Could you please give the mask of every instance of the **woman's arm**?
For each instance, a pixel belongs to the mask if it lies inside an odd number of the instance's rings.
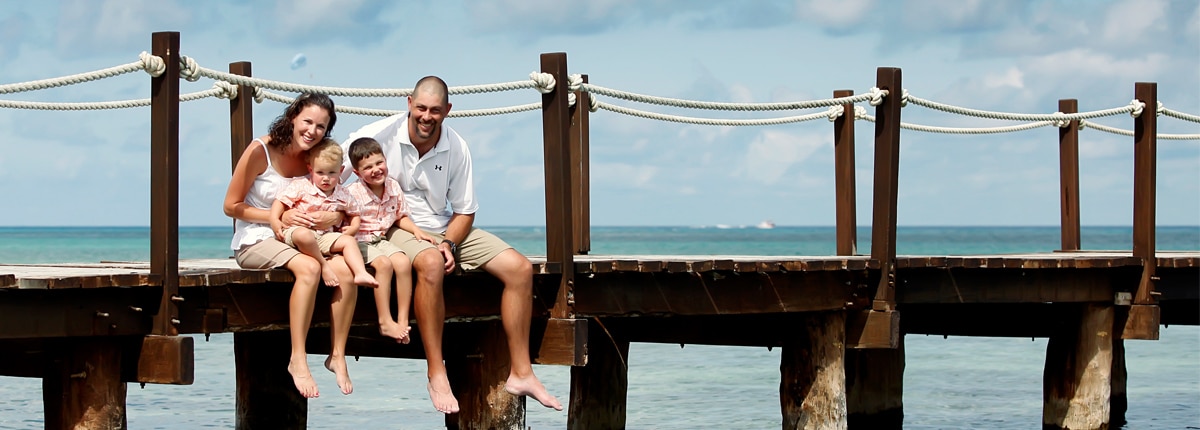
[[[229,183],[223,205],[223,210],[226,215],[239,220],[255,223],[269,223],[270,211],[252,207],[245,203],[245,198],[257,176],[263,173],[267,167],[267,154],[264,145],[251,144],[243,153],[239,159]]]
[[[278,240],[283,241],[284,239],[283,234],[284,226],[282,220],[282,216],[287,207],[283,202],[277,199],[273,202],[270,213],[270,225]]]

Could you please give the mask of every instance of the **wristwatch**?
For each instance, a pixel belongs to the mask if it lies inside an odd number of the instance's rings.
[[[456,255],[457,255],[457,244],[454,242],[448,239],[444,239],[441,243],[446,244],[448,244],[450,249],[451,254]]]

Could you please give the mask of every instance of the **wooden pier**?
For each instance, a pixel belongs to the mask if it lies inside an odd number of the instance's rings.
[[[835,121],[837,256],[590,256],[588,189],[588,110],[569,106],[566,54],[542,54],[541,70],[556,77],[556,88],[543,96],[547,253],[533,259],[535,291],[531,352],[535,363],[572,366],[567,427],[574,429],[625,428],[626,362],[630,342],[650,342],[781,347],[780,408],[783,429],[900,428],[902,421],[903,337],[907,334],[1049,338],[1044,377],[1043,425],[1047,428],[1098,429],[1123,423],[1126,379],[1124,339],[1157,339],[1160,324],[1200,324],[1200,251],[1155,252],[1154,230],[1156,117],[1152,113],[1135,118],[1133,250],[1080,251],[1076,126],[1061,131],[1062,245],[1059,249],[1024,255],[931,256],[896,255],[896,214],[901,110],[898,97],[888,97],[876,108],[875,159],[870,254],[858,255],[855,233],[854,138],[853,114]],[[287,300],[293,276],[286,270],[243,270],[230,259],[178,260],[178,124],[179,34],[155,33],[153,54],[164,58],[168,71],[153,80],[151,261],[0,266],[0,375],[42,378],[46,428],[125,428],[125,383],[191,384],[194,371],[192,334],[233,332],[237,369],[237,428],[305,428],[308,404],[292,387],[287,372]],[[525,402],[512,398],[500,403],[488,397],[507,377],[507,349],[498,320],[501,285],[485,273],[464,273],[447,278],[445,356],[462,412],[447,416],[447,428],[524,428]],[[419,340],[401,347],[377,334],[372,294],[360,294],[348,355],[422,359]],[[231,100],[231,149],[234,160],[252,138],[250,96]],[[879,68],[875,87],[900,92],[900,69]],[[1134,96],[1151,107],[1157,103],[1155,83],[1137,83]],[[327,352],[329,340],[310,335],[309,353]],[[233,63],[229,72],[250,76],[250,63]],[[328,324],[328,310],[316,307],[315,325]],[[1073,112],[1074,100],[1063,100],[1060,111]],[[253,94],[253,88],[241,86],[238,94]]]

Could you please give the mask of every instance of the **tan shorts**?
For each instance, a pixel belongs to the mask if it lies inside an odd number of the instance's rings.
[[[472,228],[465,240],[458,245],[457,263],[464,270],[476,270],[504,251],[513,248],[498,237],[482,229]],[[416,257],[423,250],[436,248],[434,244],[416,239],[412,234],[397,227],[392,227],[387,234],[388,240],[399,247],[411,259]],[[426,234],[434,238],[436,243],[440,243],[445,237],[441,234],[425,231]]]
[[[378,236],[376,240],[368,242],[358,242],[358,246],[361,252],[364,257],[364,261],[369,264],[379,257],[388,257],[396,253],[401,253],[405,252],[400,247]]]
[[[320,252],[327,257],[331,255],[331,248],[336,241],[343,235],[338,232],[322,232],[310,230],[315,235]],[[285,239],[284,243],[289,246],[295,247],[296,246],[293,240],[293,233],[299,229],[308,229],[305,227],[293,226],[282,231]]]
[[[235,260],[240,267],[247,269],[267,269],[281,267],[285,265],[294,257],[301,254],[298,250],[273,238],[270,238],[248,246],[244,246],[235,252]]]

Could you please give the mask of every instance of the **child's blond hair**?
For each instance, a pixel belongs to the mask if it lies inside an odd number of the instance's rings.
[[[333,138],[325,137],[322,141],[313,146],[308,153],[308,162],[310,165],[319,160],[325,161],[330,163],[339,164],[343,164],[344,154],[341,147]]]

